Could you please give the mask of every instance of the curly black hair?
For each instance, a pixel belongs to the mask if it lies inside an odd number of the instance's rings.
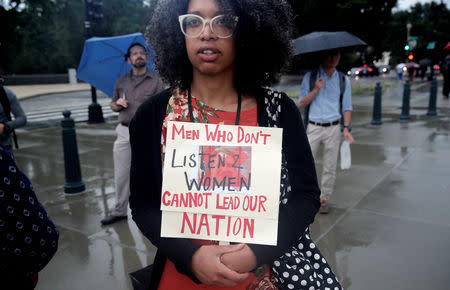
[[[285,0],[216,0],[221,9],[230,12],[239,17],[238,24],[233,36],[235,40],[236,50],[234,83],[236,88],[240,93],[256,95],[262,88],[270,86],[276,82],[282,68],[287,65],[292,53],[291,34],[291,7]],[[155,52],[155,66],[161,77],[173,87],[187,88],[191,85],[193,69],[187,54],[184,35],[179,28],[178,15],[186,14],[190,0],[159,0],[148,26],[146,36]]]

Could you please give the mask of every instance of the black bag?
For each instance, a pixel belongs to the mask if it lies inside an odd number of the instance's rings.
[[[134,272],[129,273],[130,278],[134,290],[146,290],[150,289],[151,279],[153,267],[153,264],[150,265]]]

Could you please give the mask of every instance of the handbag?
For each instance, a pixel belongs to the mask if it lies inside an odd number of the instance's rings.
[[[129,273],[129,276],[134,290],[146,290],[150,289],[152,272],[153,272],[153,264],[151,264],[147,266],[134,272]]]
[[[299,239],[297,244],[292,246],[289,252],[287,252],[274,261],[271,266],[271,271],[279,289],[328,289],[339,290],[343,289],[328,263],[310,237],[310,229],[308,227]],[[279,115],[281,111],[281,98],[282,94],[274,91],[268,90],[265,99],[266,111],[268,115],[268,123],[269,127],[279,127]],[[287,165],[287,161],[282,151],[282,166],[280,186],[280,203],[285,205],[288,201],[289,194],[291,191],[291,187],[289,181]]]

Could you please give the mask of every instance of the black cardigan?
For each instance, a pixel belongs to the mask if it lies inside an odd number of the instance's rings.
[[[161,142],[162,124],[165,117],[167,105],[173,91],[168,89],[148,99],[140,106],[130,124],[130,140],[132,152],[130,179],[130,207],[132,211],[132,217],[141,231],[158,249],[154,263],[152,278],[152,283],[155,288],[160,279],[167,257],[173,262],[180,273],[187,275],[196,282],[198,281],[191,271],[190,267],[192,256],[201,245],[194,243],[188,239],[178,238],[160,238],[161,220],[161,212],[160,207],[162,183]],[[282,93],[281,102],[280,126],[283,130],[283,142],[282,149],[287,159],[291,189],[289,200],[286,205],[280,203],[277,246],[248,244],[256,256],[258,265],[269,264],[290,249],[313,221],[320,205],[319,199],[320,191],[318,186],[314,162],[302,121],[300,113],[295,104],[286,94]],[[268,118],[264,102],[264,96],[258,96],[257,101],[259,126],[267,127]]]

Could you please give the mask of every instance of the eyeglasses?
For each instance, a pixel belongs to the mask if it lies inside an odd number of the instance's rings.
[[[194,38],[200,36],[203,32],[207,23],[209,23],[211,31],[219,38],[227,38],[231,37],[237,25],[238,17],[233,15],[219,15],[207,20],[198,15],[192,14],[187,14],[181,15],[179,17],[180,28],[184,35],[190,38]]]

